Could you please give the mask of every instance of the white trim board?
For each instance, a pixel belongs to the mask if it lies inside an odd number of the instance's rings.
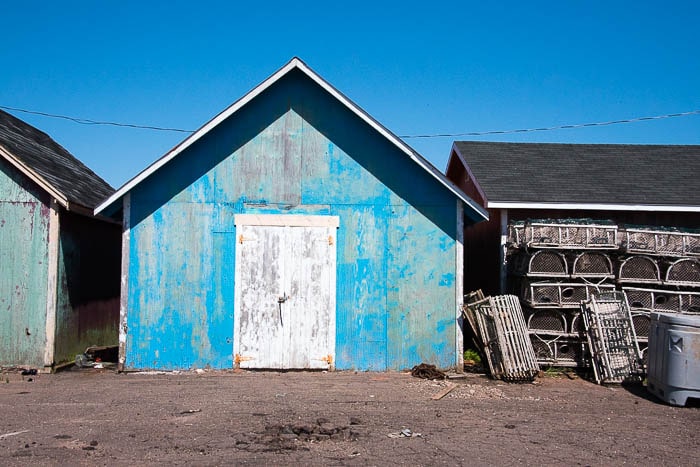
[[[61,193],[43,178],[2,146],[0,146],[0,155],[4,156],[6,160],[43,189],[62,206],[67,209],[68,207],[68,201],[66,196]]]
[[[237,226],[245,225],[266,226],[312,227],[339,227],[339,216],[309,215],[302,215],[266,214],[235,214],[233,223]]]
[[[44,354],[44,366],[49,367],[53,366],[55,362],[55,348],[58,290],[58,266],[60,235],[60,220],[58,203],[55,199],[50,202],[49,221],[49,231],[47,261],[48,268],[47,283],[46,309],[45,332],[46,332]]]
[[[551,209],[574,210],[590,210],[613,211],[647,211],[670,212],[700,212],[700,206],[680,206],[658,205],[634,205],[616,204],[594,203],[537,203],[515,202],[492,202],[488,201],[487,205],[489,209]]]
[[[488,217],[487,212],[458,188],[454,183],[414,150],[326,81],[312,70],[303,61],[295,57],[276,72],[237,101],[227,108],[140,173],[129,181],[95,209],[95,214],[102,212],[141,182],[197,141],[222,122],[247,104],[284,76],[293,70],[298,69],[369,125],[392,143],[455,195],[487,221]]]

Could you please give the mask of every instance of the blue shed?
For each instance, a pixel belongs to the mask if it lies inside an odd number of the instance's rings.
[[[447,369],[461,364],[463,340],[459,319],[463,293],[463,226],[486,219],[486,213],[431,164],[295,57],[287,64],[139,174],[96,208],[96,213],[123,217],[120,334],[120,367],[125,368],[267,368],[286,369],[325,368],[369,370],[404,369],[425,361]]]
[[[47,370],[72,361],[89,346],[116,346],[118,341],[120,254],[120,224],[111,219],[94,216],[93,211],[98,202],[113,193],[114,189],[46,134],[0,109],[0,367],[20,367]]]

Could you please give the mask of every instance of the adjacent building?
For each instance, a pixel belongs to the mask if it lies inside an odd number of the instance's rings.
[[[52,368],[63,363],[72,361],[89,346],[116,345],[119,303],[120,246],[120,225],[113,220],[95,216],[92,211],[97,203],[114,192],[108,184],[46,134],[0,109],[0,289],[0,367]]]

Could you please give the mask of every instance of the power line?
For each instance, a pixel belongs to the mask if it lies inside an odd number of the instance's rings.
[[[502,130],[497,130],[478,132],[450,133],[434,134],[400,135],[399,137],[406,139],[415,138],[437,138],[446,137],[479,136],[547,131],[603,126],[632,123],[643,121],[657,120],[694,115],[700,114],[700,110],[693,110],[691,111],[654,116],[640,117],[610,121],[563,125],[548,127]],[[92,125],[107,125],[111,126],[162,131],[167,131],[187,133],[192,133],[196,130],[190,130],[175,128],[133,124],[107,121],[99,121],[88,119],[35,111],[0,105],[0,109],[2,109],[54,118],[65,119],[79,124]]]
[[[161,131],[168,131],[188,133],[191,133],[195,130],[187,130],[183,129],[162,127],[145,125],[141,125],[124,123],[105,121],[99,121],[62,115],[53,114],[42,112],[23,109],[0,105],[1,110],[2,109],[48,117],[68,120],[76,123],[88,125],[104,125],[142,129]]]
[[[480,136],[502,134],[522,133],[544,131],[548,131],[566,129],[572,129],[588,127],[605,126],[610,125],[632,123],[641,121],[656,120],[693,115],[700,114],[700,110],[694,110],[692,111],[654,116],[632,118],[628,119],[611,121],[564,125],[549,127],[503,130],[498,130],[479,132],[472,132],[444,134],[405,135],[399,137],[404,138],[430,138],[449,137],[472,136]]]

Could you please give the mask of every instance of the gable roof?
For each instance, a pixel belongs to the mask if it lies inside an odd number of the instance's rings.
[[[112,194],[115,190],[106,182],[45,133],[8,113],[0,109],[0,154],[19,170],[39,185],[68,210],[74,209],[87,208],[91,211],[99,201]]]
[[[303,61],[295,57],[272,75],[241,98],[235,102],[167,153],[125,184],[95,209],[96,214],[102,212],[121,198],[129,191],[164,165],[184,151],[226,119],[238,111],[256,97],[293,70],[299,70],[370,126],[377,131],[411,159],[468,206],[474,213],[473,217],[482,220],[488,219],[488,213],[480,206],[463,192],[441,172],[414,150],[312,70]]]
[[[450,165],[456,156],[466,168],[477,188],[485,196],[488,208],[540,208],[612,210],[646,210],[700,212],[700,191],[696,188],[700,175],[700,146],[684,145],[636,145],[472,142],[458,141],[453,144]]]

